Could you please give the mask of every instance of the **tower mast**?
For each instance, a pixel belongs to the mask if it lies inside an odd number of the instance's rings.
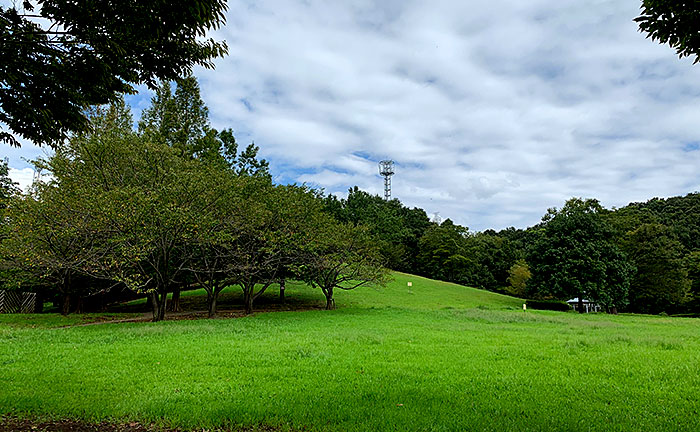
[[[395,174],[394,167],[394,160],[383,160],[379,162],[379,172],[384,178],[384,200],[391,200],[391,176]]]

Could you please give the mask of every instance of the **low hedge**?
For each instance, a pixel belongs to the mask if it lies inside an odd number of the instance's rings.
[[[526,300],[526,304],[528,309],[542,310],[563,311],[569,311],[573,308],[567,303],[562,301],[552,300]]]

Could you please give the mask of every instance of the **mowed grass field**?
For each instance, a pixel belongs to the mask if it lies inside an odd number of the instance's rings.
[[[520,300],[483,291],[397,273],[388,288],[365,288],[337,294],[338,311],[311,310],[258,313],[246,318],[109,324],[61,327],[85,321],[77,317],[0,315],[0,414],[124,422],[133,421],[200,430],[217,427],[277,427],[281,430],[346,431],[576,430],[615,431],[700,430],[700,323],[697,319],[524,311]],[[324,305],[322,294],[300,284],[288,284],[287,295],[291,305]],[[233,287],[221,301],[225,308],[241,299]],[[183,297],[183,306],[199,307],[197,290]],[[272,290],[264,303],[273,303],[277,292]]]

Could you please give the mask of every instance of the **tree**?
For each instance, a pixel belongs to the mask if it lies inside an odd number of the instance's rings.
[[[651,313],[670,312],[684,300],[690,287],[686,265],[683,246],[674,236],[672,231],[666,226],[659,224],[644,224],[629,234],[624,244],[625,249],[637,269],[630,288],[630,309],[636,312]]]
[[[241,253],[249,246],[254,246],[247,235],[255,229],[254,223],[257,219],[254,214],[257,210],[249,205],[257,194],[270,185],[266,182],[251,178],[233,176],[230,171],[218,170],[218,179],[215,186],[219,192],[216,201],[212,203],[213,209],[206,214],[200,216],[197,229],[188,241],[189,254],[192,258],[188,268],[199,284],[207,293],[208,314],[210,318],[216,316],[218,295],[226,286],[240,283],[242,264],[238,261],[246,255]]]
[[[231,270],[236,276],[244,295],[245,310],[247,314],[252,313],[254,301],[258,298],[273,284],[293,273],[298,274],[299,258],[305,256],[314,246],[313,237],[314,221],[318,213],[322,212],[322,203],[317,193],[303,186],[292,185],[280,186],[272,186],[266,179],[253,177],[249,179],[257,185],[249,194],[242,206],[246,209],[243,215],[242,230],[236,235],[234,256],[231,260]]]
[[[10,272],[6,285],[17,289],[44,290],[44,287],[51,287],[48,294],[59,294],[62,312],[65,316],[73,309],[80,310],[80,298],[102,287],[88,274],[89,263],[101,256],[106,251],[102,239],[87,228],[94,214],[90,212],[76,212],[76,200],[83,200],[64,188],[60,190],[54,184],[40,185],[36,188],[36,196],[23,195],[12,200],[6,212],[9,228],[0,248],[3,264]]]
[[[520,259],[514,263],[509,270],[509,276],[507,281],[510,286],[506,288],[506,292],[510,295],[522,298],[526,296],[527,282],[532,276],[527,263],[524,259]]]
[[[10,131],[37,144],[55,147],[66,139],[69,133],[88,130],[89,122],[83,111],[91,105],[100,105],[114,101],[123,93],[135,93],[134,85],[145,84],[154,89],[158,80],[168,81],[188,75],[195,64],[213,69],[213,59],[227,53],[226,43],[203,38],[208,30],[217,28],[225,22],[226,0],[162,0],[95,2],[88,3],[63,0],[18,1],[22,6],[0,6],[0,121],[8,126]],[[18,141],[12,133],[0,130],[0,142],[18,146]]]
[[[528,253],[527,258],[532,274],[528,288],[531,293],[540,297],[552,297],[563,300],[575,297],[579,298],[579,311],[583,312],[582,302],[584,298],[600,303],[610,312],[615,312],[626,303],[627,294],[633,269],[614,242],[614,232],[602,217],[603,209],[597,200],[571,198],[561,210],[550,209],[543,219],[540,236]]]
[[[181,157],[199,160],[227,168],[239,176],[252,176],[269,177],[269,164],[265,159],[258,159],[259,147],[252,143],[240,153],[232,129],[225,129],[219,132],[211,127],[208,116],[209,111],[201,98],[199,86],[195,77],[190,76],[176,80],[173,94],[171,82],[162,82],[151,100],[151,106],[144,110],[139,125],[139,134],[146,139],[163,143],[176,150]]]
[[[700,62],[700,8],[696,2],[673,0],[642,0],[641,15],[634,20],[639,24],[640,31],[647,33],[647,37],[662,44],[666,44],[675,49],[680,58],[685,57],[694,57],[694,63]]]
[[[467,269],[471,262],[466,258],[465,239],[468,233],[468,228],[453,223],[449,218],[439,225],[435,224],[425,232],[418,242],[418,251],[416,259],[418,272],[429,277],[459,283],[465,283],[467,276]]]
[[[691,310],[695,312],[700,311],[700,251],[694,251],[685,257],[686,266],[691,283],[689,295],[689,303],[688,305]]]
[[[180,286],[188,275],[187,267],[192,259],[188,242],[195,237],[201,220],[216,208],[216,201],[220,196],[218,169],[197,160],[183,158],[172,148],[163,143],[145,139],[132,132],[128,111],[121,105],[97,110],[92,117],[93,127],[91,132],[79,135],[47,161],[47,168],[54,176],[53,182],[62,191],[74,191],[77,198],[70,209],[78,215],[90,215],[86,228],[108,252],[85,264],[86,270],[93,275],[118,281],[135,291],[150,294],[153,302],[155,321],[164,319],[167,294]]]
[[[466,239],[466,255],[470,260],[470,265],[467,271],[468,276],[466,282],[470,285],[494,291],[502,290],[508,283],[509,271],[520,255],[514,245],[508,238],[500,236],[492,230],[488,230],[471,236]]]
[[[175,93],[173,94],[170,82],[162,81],[151,101],[151,106],[144,110],[139,125],[139,132],[144,138],[163,143],[176,150],[181,157],[201,159],[210,161],[215,160],[219,157],[219,142],[216,138],[216,131],[211,128],[208,117],[208,109],[201,98],[199,86],[194,76],[176,80]]]
[[[418,249],[418,241],[423,234],[431,225],[427,216],[422,209],[409,209],[403,206],[399,200],[387,201],[376,195],[372,195],[360,190],[356,187],[349,189],[347,199],[340,200],[333,196],[328,196],[324,201],[326,210],[338,220],[367,226],[375,238],[388,267],[400,271],[412,271],[416,265],[416,253]]]
[[[382,265],[382,258],[374,240],[370,235],[366,227],[349,224],[340,224],[330,219],[324,214],[320,214],[315,223],[313,245],[311,250],[301,256],[301,278],[311,285],[320,288],[326,298],[326,310],[335,309],[334,293],[336,289],[351,290],[370,284],[385,284],[387,272]]]
[[[19,189],[17,183],[12,181],[12,180],[9,176],[9,167],[7,161],[0,161],[0,211],[5,208],[11,197],[19,193]],[[0,224],[2,224],[2,220],[0,218]]]

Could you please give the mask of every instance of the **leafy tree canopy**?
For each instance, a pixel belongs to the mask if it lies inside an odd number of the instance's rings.
[[[9,167],[6,161],[0,161],[0,210],[6,207],[7,203],[11,196],[12,196],[19,192],[16,182],[13,182],[9,175]]]
[[[605,211],[597,200],[573,198],[567,202],[561,210],[550,209],[543,219],[541,235],[528,253],[527,262],[531,265],[532,277],[529,283],[529,289],[535,296],[548,297],[564,300],[575,297],[588,299],[599,303],[610,310],[623,306],[626,302],[630,279],[633,269],[628,263],[624,255],[614,242],[614,231],[601,215]]]
[[[154,89],[158,80],[172,80],[190,73],[194,65],[213,68],[213,59],[228,52],[226,44],[205,38],[207,30],[218,28],[225,20],[226,0],[149,0],[97,1],[39,0],[18,2],[13,6],[0,6],[0,122],[8,126],[11,132],[0,129],[0,142],[18,146],[17,135],[40,145],[56,146],[65,140],[70,132],[85,131],[89,123],[83,111],[90,106],[109,103],[123,93],[134,93],[134,85],[145,84]]]
[[[642,0],[641,15],[634,20],[639,24],[640,31],[647,33],[648,38],[670,46],[675,49],[680,58],[685,57],[694,57],[694,63],[700,62],[700,7],[697,2],[691,2],[680,0]]]
[[[690,282],[686,268],[683,246],[675,237],[671,229],[661,224],[643,224],[628,235],[624,243],[624,247],[637,269],[630,288],[630,308],[636,312],[650,313],[669,312],[683,301],[690,287]]]

